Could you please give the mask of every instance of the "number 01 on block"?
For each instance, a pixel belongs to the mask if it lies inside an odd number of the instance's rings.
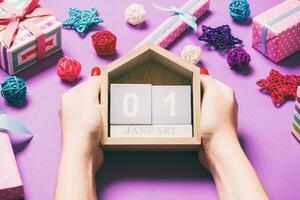
[[[191,108],[191,87],[187,85],[169,86],[153,86],[150,84],[111,84],[110,113],[110,136],[113,137],[192,137]]]

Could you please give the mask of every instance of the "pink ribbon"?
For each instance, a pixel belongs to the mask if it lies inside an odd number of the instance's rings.
[[[19,11],[11,5],[5,2],[0,3],[0,8],[4,10],[7,13],[0,14],[0,27],[2,24],[2,29],[5,29],[3,35],[2,42],[9,48],[11,47],[19,29],[20,24],[27,29],[27,30],[33,34],[37,41],[37,52],[39,60],[45,58],[45,43],[46,39],[45,35],[32,21],[27,19],[46,16],[52,15],[52,12],[44,8],[38,7],[39,0],[25,0],[25,3]],[[0,29],[1,31],[1,26]]]

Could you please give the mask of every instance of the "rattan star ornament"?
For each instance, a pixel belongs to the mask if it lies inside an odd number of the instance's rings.
[[[79,33],[84,33],[88,31],[91,27],[99,23],[103,23],[103,19],[98,16],[97,9],[96,7],[93,7],[87,10],[82,10],[75,8],[69,8],[69,18],[64,21],[63,23],[63,27],[69,29],[73,29],[77,31]]]
[[[274,103],[279,106],[283,103],[286,98],[289,97],[296,98],[297,88],[298,85],[300,85],[300,76],[296,75],[284,75],[280,74],[277,70],[272,69],[269,75],[266,79],[262,79],[258,80],[256,84],[269,93]]]

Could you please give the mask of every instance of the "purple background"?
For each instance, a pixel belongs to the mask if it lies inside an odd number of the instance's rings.
[[[228,1],[212,0],[210,12],[199,23],[214,26],[225,24],[231,25],[234,35],[243,40],[247,50],[252,56],[251,68],[253,72],[246,75],[238,74],[228,68],[224,55],[204,48],[204,44],[198,40],[190,29],[170,47],[171,51],[178,55],[184,46],[188,44],[199,45],[203,47],[202,62],[209,70],[211,75],[229,85],[235,89],[240,108],[239,113],[239,134],[242,141],[243,147],[272,199],[300,199],[299,187],[300,181],[300,149],[299,144],[290,133],[291,121],[294,103],[291,101],[286,103],[280,108],[275,108],[269,96],[261,93],[255,83],[259,79],[267,76],[272,67],[283,73],[289,73],[300,74],[300,53],[295,54],[276,65],[251,48],[251,24],[237,24],[232,21],[227,10]],[[98,197],[103,200],[165,199],[182,200],[218,199],[213,181],[207,171],[197,163],[197,153],[179,152],[106,152],[105,157],[105,164],[97,175],[97,187]],[[61,149],[61,139],[59,121],[57,112],[61,94],[73,86],[63,83],[56,75],[56,64],[62,53],[58,53],[19,74],[26,79],[28,86],[28,104],[23,108],[14,108],[1,101],[1,107],[8,113],[17,117],[27,125],[35,136],[27,145],[15,144],[15,151],[25,190],[26,199],[35,200],[50,200],[54,198],[55,184]],[[154,9],[151,5],[151,1],[163,6],[175,5],[180,7],[184,1],[180,0],[156,0],[150,1],[134,0],[92,0],[88,1],[70,0],[66,1],[52,0],[44,0],[41,4],[53,10],[59,19],[68,18],[67,10],[70,5],[80,8],[98,7],[100,14],[106,21],[100,26],[113,32],[118,36],[117,56],[108,59],[98,57],[94,52],[91,43],[90,34],[81,39],[75,31],[63,30],[63,53],[76,59],[83,65],[82,80],[87,78],[92,67],[96,65],[104,66],[113,60],[127,53],[140,41],[166,18],[170,14]],[[147,12],[147,25],[140,29],[136,29],[126,24],[123,18],[123,12],[128,5],[135,2],[143,3]],[[279,3],[281,0],[272,0],[264,1],[250,0],[252,17]],[[7,75],[1,71],[0,76],[2,81]]]

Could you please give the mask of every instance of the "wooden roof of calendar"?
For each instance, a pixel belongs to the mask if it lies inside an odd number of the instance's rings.
[[[152,61],[151,63],[156,63],[162,66],[171,71],[176,72],[181,76],[185,77],[189,79],[191,78],[193,72],[200,70],[196,66],[189,63],[183,60],[176,55],[165,49],[164,49],[157,45],[151,44],[146,44],[132,51],[128,54],[118,59],[105,67],[104,71],[110,74],[110,78],[114,79],[119,77],[130,71],[132,71],[140,67],[145,67],[143,64],[147,62]],[[148,74],[151,70],[147,69],[146,71]]]

